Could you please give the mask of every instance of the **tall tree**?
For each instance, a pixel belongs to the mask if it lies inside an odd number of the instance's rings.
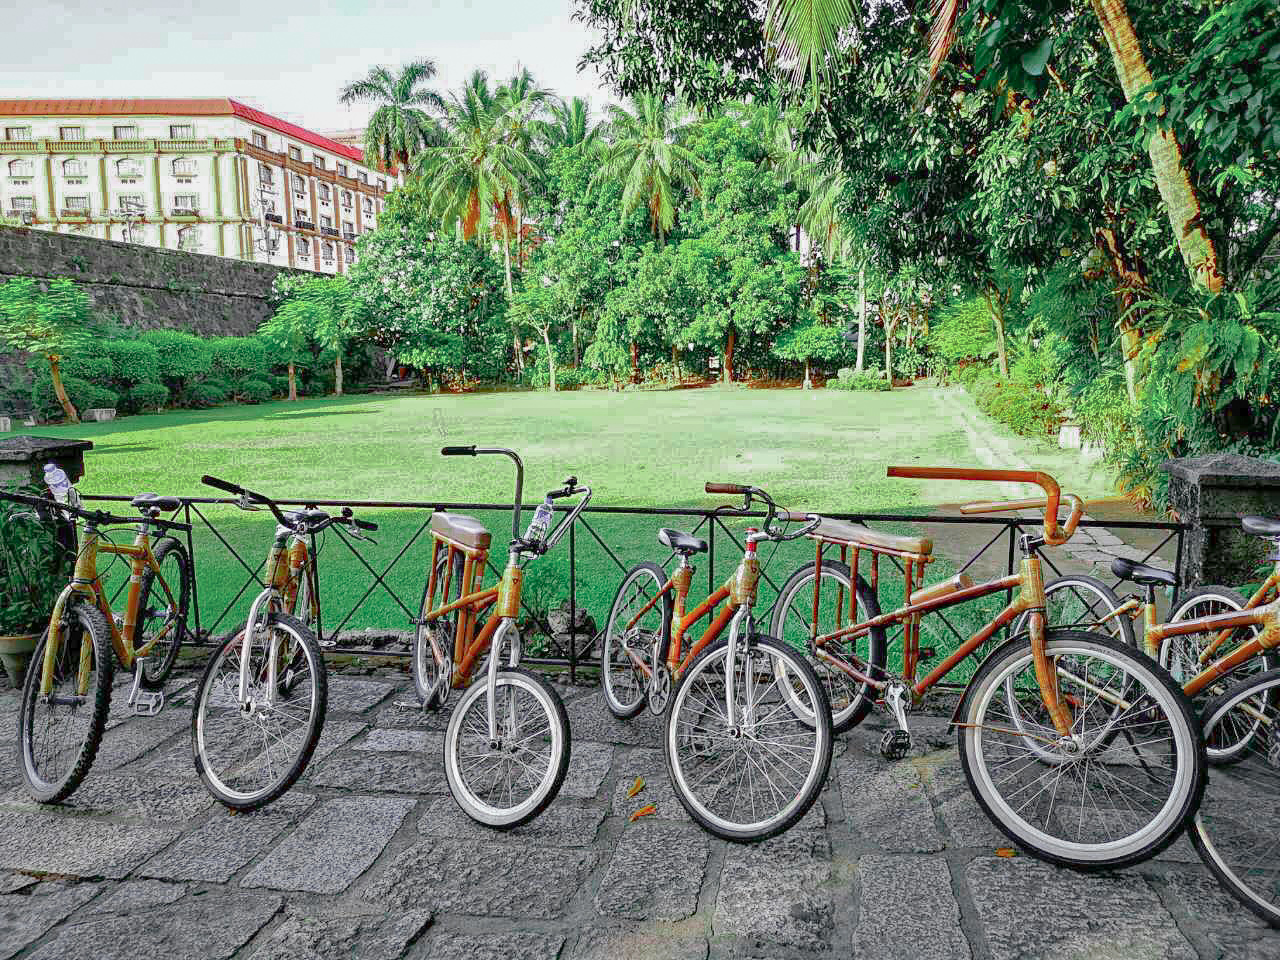
[[[11,348],[44,357],[49,364],[54,392],[69,421],[73,423],[80,422],[77,410],[67,395],[61,377],[60,362],[68,353],[90,341],[92,313],[88,295],[73,282],[64,278],[52,280],[44,292],[32,278],[14,278],[0,285],[0,342]]]
[[[624,184],[620,219],[624,221],[633,209],[644,203],[648,211],[652,231],[660,245],[675,225],[677,195],[682,187],[698,189],[699,163],[693,152],[681,142],[688,128],[676,107],[653,94],[640,94],[631,99],[631,108],[610,104],[607,120],[611,142],[592,186],[614,178]]]
[[[403,173],[422,148],[440,142],[440,127],[429,111],[442,112],[445,108],[444,98],[426,85],[436,76],[437,68],[432,60],[422,59],[405,64],[396,71],[381,65],[371,68],[367,76],[348,85],[340,92],[339,99],[342,104],[369,103],[377,105],[366,127],[364,152],[367,163],[389,169],[396,164]]]

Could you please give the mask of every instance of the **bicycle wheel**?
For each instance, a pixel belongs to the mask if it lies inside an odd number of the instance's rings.
[[[1206,738],[1213,738],[1218,727],[1244,710],[1256,711],[1263,730],[1245,742],[1237,763],[1215,770],[1188,834],[1202,859],[1227,890],[1254,913],[1274,927],[1280,927],[1280,819],[1276,814],[1280,783],[1280,670],[1271,670],[1239,682],[1207,705],[1203,715]]]
[[[759,636],[738,644],[737,663],[728,664],[728,640],[720,641],[695,660],[678,683],[667,715],[664,742],[668,772],[678,798],[695,821],[717,836],[732,841],[759,841],[783,832],[800,820],[816,800],[829,772],[832,748],[831,712],[824,688],[806,659],[772,638]],[[726,682],[732,668],[737,724],[728,723]],[[797,695],[805,705],[805,715],[798,715],[790,706]]]
[[[456,613],[428,622],[419,622],[416,627],[411,649],[411,671],[416,693],[425,710],[435,710],[443,705],[445,697],[441,696],[442,678],[452,681],[455,633],[460,615]],[[461,597],[463,560],[459,554],[451,577],[449,596],[438,595],[433,601],[437,606]],[[439,589],[443,590],[445,568],[448,556],[443,554],[436,560],[436,581]],[[419,617],[420,621],[427,615],[425,586]]]
[[[455,802],[472,820],[497,829],[510,829],[532,820],[554,800],[565,780],[571,752],[569,720],[561,699],[546,681],[525,669],[499,669],[495,688],[496,740],[491,740],[487,720],[488,683],[484,679],[470,686],[452,713],[445,736],[444,757],[447,780]]]
[[[273,611],[251,640],[248,658],[247,706],[240,706],[239,687],[244,651],[244,627],[226,640],[210,659],[199,686],[192,717],[192,746],[195,766],[210,793],[227,807],[238,810],[255,810],[279,797],[290,788],[306,768],[323,728],[327,696],[327,675],[316,639],[299,621],[287,615]],[[273,648],[277,662],[277,674],[285,665],[287,649],[296,649],[301,655],[297,675],[286,691],[279,679],[272,685],[269,667]]]
[[[60,631],[59,649],[55,654],[52,689],[47,697],[40,694],[44,659],[50,636],[47,630],[36,648],[26,672],[19,716],[19,757],[23,777],[33,798],[44,804],[64,800],[77,788],[92,766],[104,732],[110,704],[114,663],[108,623],[101,611],[87,601],[74,600],[67,605]]]
[[[1023,639],[1010,640],[991,654],[975,674],[958,713],[958,738],[964,772],[975,797],[996,826],[1028,852],[1051,863],[1089,870],[1121,867],[1149,859],[1174,840],[1198,804],[1207,777],[1203,738],[1184,694],[1153,660],[1109,638],[1080,631],[1054,630],[1045,649],[1055,669],[1059,693],[1074,721],[1068,738],[1060,737],[1043,714],[1031,648]],[[1037,721],[1032,729],[1014,730],[1007,689],[1012,678],[1024,717]]]
[[[1136,647],[1133,622],[1127,614],[1107,619],[1109,615],[1123,604],[1113,589],[1099,579],[1083,575],[1073,575],[1052,579],[1045,584],[1046,608],[1046,627],[1066,628],[1105,634],[1129,647]],[[1029,611],[1017,616],[1010,627],[1010,636],[1029,632]]]
[[[185,550],[175,538],[162,538],[153,552],[164,585],[158,582],[155,570],[149,568],[143,575],[139,593],[138,622],[135,630],[134,649],[139,650],[154,642],[143,664],[141,683],[146,688],[158,688],[168,679],[186,635],[191,589],[191,566]]]
[[[878,599],[860,576],[855,590],[852,583],[850,567],[837,561],[823,560],[821,575],[817,584],[817,615],[815,620],[815,564],[808,564],[796,570],[784,585],[773,608],[770,634],[789,648],[808,659],[824,688],[831,706],[833,733],[843,733],[862,721],[874,706],[875,691],[867,684],[855,679],[810,654],[812,639],[856,622],[864,622],[880,614]],[[865,671],[867,666],[873,667],[872,674],[885,669],[887,644],[884,627],[877,627],[855,640],[845,638],[828,646],[829,651]],[[803,718],[808,716],[800,697],[791,697],[793,711]],[[849,600],[852,595],[856,600],[856,616],[849,616]]]
[[[1261,721],[1256,715],[1242,710],[1218,723],[1212,738],[1206,737],[1209,762],[1215,765],[1234,762],[1243,756],[1249,739],[1258,732]],[[1160,649],[1160,661],[1178,683],[1184,685],[1205,668],[1200,658],[1210,644],[1216,642],[1219,631],[1166,638]],[[1199,588],[1182,597],[1168,619],[1172,623],[1225,613],[1237,612],[1246,608],[1249,600],[1231,588],[1213,585]],[[1193,698],[1197,708],[1203,709],[1211,699],[1224,695],[1231,686],[1249,677],[1280,666],[1280,658],[1272,651],[1266,651],[1244,662],[1228,675],[1210,684]],[[1210,656],[1210,660],[1219,659],[1256,636],[1257,627],[1237,628]]]
[[[631,719],[642,712],[650,686],[650,676],[658,667],[664,667],[669,650],[673,602],[669,591],[653,603],[668,579],[665,571],[656,563],[644,562],[627,572],[616,593],[607,623],[602,650],[602,686],[606,705],[612,714],[621,719]],[[652,606],[641,614],[652,601]]]

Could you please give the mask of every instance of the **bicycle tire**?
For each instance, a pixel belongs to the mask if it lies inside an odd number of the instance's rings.
[[[415,692],[425,711],[435,711],[443,705],[444,700],[440,695],[440,676],[444,672],[452,683],[453,663],[453,641],[460,617],[457,613],[428,622],[423,622],[427,612],[427,585],[424,585],[419,615],[419,622],[416,626],[410,652],[410,666]],[[451,592],[461,596],[461,583],[462,559],[459,555],[451,581]],[[448,555],[442,553],[436,560],[436,582],[439,590],[443,590],[443,575]],[[438,657],[428,634],[436,632],[436,643],[442,649]],[[436,602],[442,604],[450,598],[437,595]]]
[[[652,562],[642,562],[629,569],[620,583],[611,606],[601,650],[601,686],[606,706],[614,716],[620,719],[631,719],[642,712],[646,704],[648,685],[623,650],[618,660],[618,668],[614,666],[614,652],[623,639],[616,628],[620,605],[630,584],[651,580],[654,596],[667,583],[667,575],[661,566]],[[669,651],[673,606],[671,592],[667,591],[648,613],[658,612],[658,635],[651,646],[641,645],[635,649],[638,656],[649,661],[648,666],[651,671],[665,664]],[[634,702],[625,702],[620,694],[621,678],[629,676],[638,680]],[[630,670],[630,674],[623,671],[623,664]]]
[[[1100,579],[1086,575],[1069,575],[1052,579],[1045,583],[1046,607],[1046,627],[1050,627],[1106,633],[1128,646],[1138,648],[1132,621],[1127,614],[1106,621],[1105,626],[1099,622],[1104,614],[1113,612],[1123,604],[1113,589]],[[1052,600],[1054,593],[1061,594],[1067,591],[1078,597],[1082,594],[1094,594],[1095,600],[1075,605],[1077,611],[1083,606],[1082,613],[1068,613],[1073,622],[1058,622]],[[1009,626],[1009,637],[1029,632],[1029,612],[1023,612]],[[1093,623],[1084,622],[1084,617],[1096,617]],[[1058,606],[1065,614],[1064,604]]]
[[[166,576],[165,582],[176,596],[176,610],[170,612],[175,623],[172,642],[165,642],[161,648],[164,652],[158,659],[153,652],[148,656],[143,668],[140,683],[146,690],[162,687],[171,673],[186,636],[192,583],[191,565],[185,549],[175,538],[167,537],[160,540],[153,552],[157,566],[162,568],[166,560],[177,558],[179,584],[175,587]],[[135,628],[135,649],[143,645],[137,641],[143,637],[151,607],[152,592],[155,587],[156,571],[149,567],[143,575],[139,591],[138,622]],[[157,590],[161,603],[166,600],[162,590]]]

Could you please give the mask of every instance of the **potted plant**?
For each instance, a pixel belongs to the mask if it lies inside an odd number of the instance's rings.
[[[52,520],[31,507],[7,501],[0,501],[0,662],[15,688],[21,685],[27,662],[47,624],[50,613],[59,593],[67,582],[73,562],[73,551],[69,551],[65,536],[59,535]],[[47,496],[49,492],[41,486],[33,484],[14,491],[35,496]]]

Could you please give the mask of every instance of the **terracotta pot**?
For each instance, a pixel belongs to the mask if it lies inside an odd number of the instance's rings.
[[[21,688],[27,664],[39,640],[40,634],[0,636],[0,661],[14,688]]]

